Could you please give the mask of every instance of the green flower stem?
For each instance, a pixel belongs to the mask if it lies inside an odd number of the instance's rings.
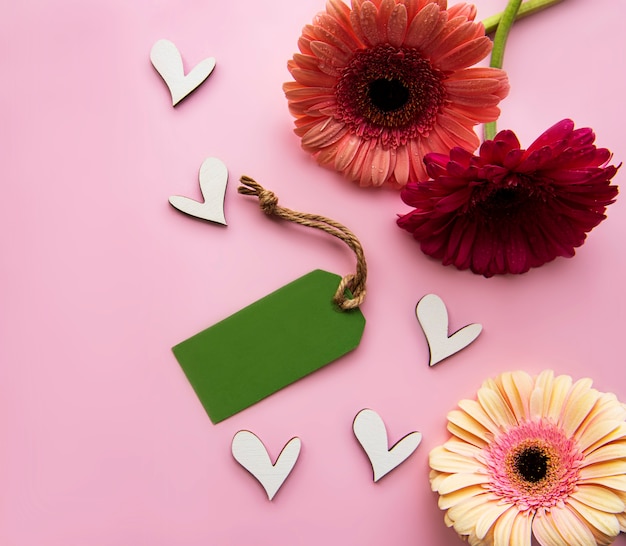
[[[491,54],[490,66],[496,68],[502,68],[503,64],[503,60],[506,43],[510,29],[515,21],[519,9],[523,0],[510,0],[506,8],[502,15],[501,19],[496,31],[493,42],[493,48]],[[496,134],[496,121],[484,124],[484,140],[492,140]]]
[[[529,0],[522,3],[516,16],[516,20],[518,20],[559,3],[564,0]],[[500,13],[484,19],[482,22],[485,28],[486,35],[495,32],[505,12]]]

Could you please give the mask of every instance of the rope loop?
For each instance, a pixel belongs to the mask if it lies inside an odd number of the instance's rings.
[[[345,311],[359,307],[365,298],[366,290],[367,267],[362,246],[357,237],[345,226],[329,218],[323,216],[295,211],[278,206],[278,197],[271,191],[267,190],[252,178],[244,175],[240,180],[242,184],[237,190],[240,194],[258,197],[260,209],[268,216],[275,216],[308,227],[319,229],[345,242],[355,253],[357,260],[356,273],[346,275],[341,280],[333,298],[334,303],[341,309]]]

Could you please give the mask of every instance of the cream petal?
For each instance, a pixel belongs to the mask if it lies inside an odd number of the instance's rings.
[[[532,526],[533,518],[529,511],[525,513],[519,513],[515,518],[511,526],[510,546],[531,546]]]
[[[619,514],[616,516],[619,522],[621,532],[626,533],[626,511],[625,513]]]
[[[573,384],[569,395],[565,405],[563,410],[565,410],[567,405],[575,404],[579,397],[585,393],[590,391],[592,386],[592,380],[589,378],[580,379]]]
[[[578,489],[571,494],[571,497],[588,506],[595,509],[610,513],[616,513],[623,512],[626,508],[623,501],[614,493],[607,488],[595,485],[580,485]]]
[[[507,511],[513,505],[502,503],[494,503],[485,507],[485,509],[482,514],[478,519],[476,523],[475,532],[478,539],[483,539],[503,513]]]
[[[541,546],[568,546],[563,540],[556,529],[551,517],[549,513],[538,513],[533,520],[532,525],[532,530],[535,537]]]
[[[429,478],[431,490],[437,493],[441,484],[450,474],[436,472],[438,471],[431,470],[429,474]]]
[[[452,507],[446,512],[454,524],[454,528],[458,533],[468,535],[475,529],[476,520],[489,504],[496,504],[498,499],[492,493],[483,493],[483,494],[468,498],[467,500]]]
[[[534,534],[538,541],[542,546],[596,546],[593,535],[587,526],[567,507],[563,508],[556,506],[544,513],[537,513],[533,521],[532,527]]]
[[[590,390],[577,396],[571,396],[563,410],[561,419],[562,423],[561,426],[564,432],[568,436],[572,436],[586,417],[591,409],[597,401],[598,395],[597,391]]]
[[[609,460],[622,458],[626,459],[626,441],[619,442],[615,442],[608,444],[602,446],[592,452],[587,454],[584,459],[583,466]],[[584,448],[589,444],[583,444],[582,440],[578,443]],[[609,433],[614,428],[608,427]]]
[[[564,540],[565,546],[596,546],[595,540],[588,526],[570,509],[566,506],[555,506],[550,511],[557,530]]]
[[[549,393],[550,395],[546,410],[545,415],[552,423],[556,423],[563,409],[566,398],[572,386],[573,381],[571,377],[566,375],[561,375],[555,378]]]
[[[626,461],[622,460],[612,461],[608,461],[587,466],[580,469],[580,476],[582,479],[586,479],[605,476],[612,476],[626,473]]]
[[[594,443],[603,436],[597,433],[601,424],[604,424],[604,429],[608,430],[607,423],[611,422],[615,423],[615,428],[626,419],[626,412],[618,401],[611,395],[606,397],[606,393],[602,393],[600,397],[581,425],[578,428],[575,435],[579,440],[586,435],[587,439],[585,447]],[[598,436],[593,440],[588,440],[594,436]],[[609,430],[604,434],[608,434]]]
[[[457,473],[449,476],[443,480],[439,487],[439,493],[444,495],[463,488],[490,482],[489,481],[489,476],[483,473]]]
[[[536,386],[535,386],[532,391],[530,396],[529,409],[530,416],[532,421],[537,421],[542,419],[544,414],[544,390]]]
[[[549,405],[550,395],[554,379],[554,374],[553,370],[544,370],[536,377],[535,384],[536,389],[542,393],[541,405],[541,412],[540,417],[543,418],[547,411]]]
[[[599,440],[593,444],[586,448],[583,448],[583,452],[585,455],[592,452],[596,449],[603,445],[607,444],[611,442],[623,439],[626,435],[626,423],[620,423],[618,427],[613,430]]]
[[[453,437],[444,444],[444,445],[448,450],[454,453],[468,457],[473,457],[478,459],[482,451],[480,448],[454,437]]]
[[[429,464],[432,469],[442,472],[450,473],[463,472],[478,472],[484,468],[476,459],[467,457],[450,452],[443,446],[438,446],[431,451],[429,455]]]
[[[453,410],[448,413],[447,417],[449,422],[458,426],[466,430],[473,435],[478,437],[486,442],[489,441],[488,430],[472,417],[464,411],[460,410]]]
[[[500,426],[495,423],[486,413],[481,404],[474,400],[465,399],[458,402],[459,407],[474,419],[482,425],[485,429],[494,434],[500,432]]]
[[[617,421],[609,421],[601,420],[589,427],[579,436],[578,430],[574,436],[578,442],[578,445],[584,450],[617,429],[621,424]],[[622,447],[622,453],[618,456],[626,457],[626,449]]]
[[[500,379],[501,383],[500,387],[507,399],[517,421],[521,422],[529,419],[529,401],[533,386],[533,382],[532,377],[527,373],[520,370],[515,372],[506,372],[500,375]]]
[[[626,473],[621,475],[605,476],[600,476],[591,478],[583,479],[579,479],[579,484],[593,484],[603,486],[615,490],[626,493]]]
[[[477,393],[478,400],[487,414],[496,424],[503,425],[514,426],[518,424],[513,413],[507,403],[497,390],[496,391],[490,388],[480,388]]]
[[[593,526],[602,533],[609,536],[616,536],[620,531],[619,521],[615,515],[594,509],[585,504],[582,503],[573,498],[569,498],[565,503],[569,505],[579,514],[579,516]]]
[[[440,495],[438,501],[439,509],[446,510],[474,496],[485,494],[485,489],[480,485],[476,485],[457,490],[447,495]]]
[[[447,427],[448,431],[459,439],[463,440],[469,444],[477,447],[482,448],[488,445],[488,441],[485,440],[467,431],[466,429],[451,422],[448,422]]]
[[[511,537],[514,521],[519,514],[519,511],[516,506],[510,506],[496,521],[494,527],[494,546],[509,546],[511,543]]]

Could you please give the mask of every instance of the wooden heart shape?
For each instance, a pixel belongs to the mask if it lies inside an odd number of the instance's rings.
[[[154,67],[164,80],[170,92],[173,106],[177,104],[205,81],[214,69],[216,62],[215,58],[211,57],[203,60],[199,63],[186,75],[184,73],[183,62],[179,51],[175,45],[169,40],[161,39],[154,44],[151,50],[150,57],[152,63]]]
[[[226,225],[224,213],[224,202],[225,194],[228,178],[228,171],[224,163],[216,158],[207,158],[202,164],[199,173],[199,178],[200,188],[204,201],[199,202],[184,196],[170,196],[169,200],[170,204],[180,211],[191,216],[217,223]]]
[[[417,448],[421,442],[422,436],[420,432],[411,432],[398,441],[393,447],[389,448],[387,431],[384,423],[378,413],[370,409],[363,409],[356,416],[353,423],[353,430],[355,435],[369,459],[373,470],[373,478],[375,483],[405,461]]]
[[[294,437],[284,446],[275,463],[272,463],[265,447],[259,438],[253,433],[245,429],[236,433],[233,439],[231,448],[233,456],[237,461],[242,466],[259,481],[265,490],[270,502],[291,472],[298,459],[301,448],[301,442],[298,437]]]
[[[482,325],[475,323],[467,325],[451,335],[448,335],[449,327],[449,321],[447,309],[442,299],[434,294],[428,294],[419,301],[416,307],[416,315],[424,333],[430,350],[429,366],[433,366],[443,360],[467,347],[478,337],[482,330]]]

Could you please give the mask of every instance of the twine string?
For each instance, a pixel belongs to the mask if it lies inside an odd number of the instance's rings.
[[[348,245],[355,254],[357,260],[356,273],[345,275],[341,280],[333,298],[334,303],[338,305],[341,310],[347,310],[359,307],[365,298],[367,269],[363,248],[357,237],[345,226],[329,218],[319,215],[295,211],[278,205],[278,197],[271,191],[267,190],[252,178],[244,175],[240,180],[242,184],[237,190],[240,194],[253,196],[257,197],[262,211],[269,216],[273,216],[305,226],[319,229],[339,239]]]

